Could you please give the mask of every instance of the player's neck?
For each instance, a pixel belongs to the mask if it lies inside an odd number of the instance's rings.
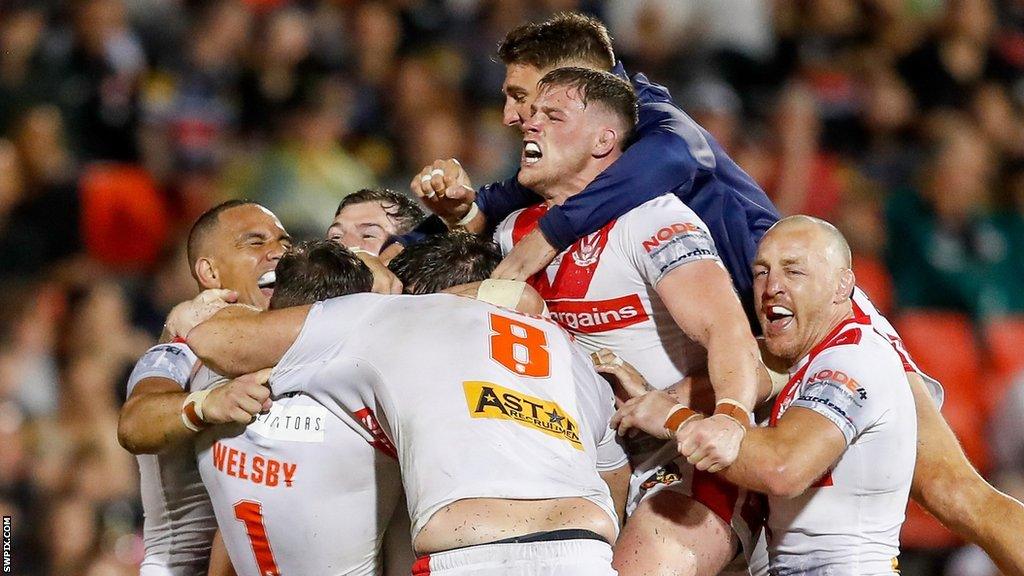
[[[554,184],[542,193],[548,206],[561,205],[570,198],[580,193],[622,154],[611,154],[603,158],[594,158],[581,170],[574,174],[565,176],[562,180]]]
[[[834,307],[830,314],[827,321],[822,323],[815,332],[809,343],[793,364],[810,354],[811,350],[824,343],[824,340],[829,337],[832,333],[839,325],[848,320],[854,318],[852,307],[848,302],[846,305],[841,305]]]

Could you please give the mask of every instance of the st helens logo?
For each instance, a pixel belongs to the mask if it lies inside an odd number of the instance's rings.
[[[597,263],[604,246],[602,239],[602,231],[599,231],[580,239],[572,253],[572,257],[575,264],[579,267],[587,267]]]

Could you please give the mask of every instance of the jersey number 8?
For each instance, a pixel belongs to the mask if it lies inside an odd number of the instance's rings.
[[[491,358],[516,375],[541,378],[550,376],[550,356],[546,347],[547,343],[545,334],[541,329],[505,316],[490,314],[490,325],[492,332],[490,339]]]

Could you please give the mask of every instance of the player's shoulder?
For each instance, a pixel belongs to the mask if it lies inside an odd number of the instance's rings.
[[[844,375],[855,375],[865,378],[887,377],[898,374],[903,375],[902,363],[889,341],[875,330],[871,324],[857,322],[846,327],[830,339],[811,361],[808,370],[809,377],[820,376],[822,372],[834,371]]]

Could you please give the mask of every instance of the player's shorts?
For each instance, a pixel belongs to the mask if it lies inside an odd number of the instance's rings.
[[[739,541],[741,555],[734,564],[745,567],[746,563],[757,557],[755,545],[765,524],[767,505],[762,495],[739,488],[716,475],[696,470],[685,458],[678,454],[675,443],[668,443],[659,451],[647,459],[645,463],[638,467],[631,478],[626,510],[627,519],[632,514],[643,500],[663,491],[671,491],[691,499],[703,505],[728,525]]]
[[[498,542],[456,549],[420,557],[413,566],[412,576],[614,576],[618,573],[612,568],[612,548],[603,538],[588,530],[559,530],[504,540]]]

